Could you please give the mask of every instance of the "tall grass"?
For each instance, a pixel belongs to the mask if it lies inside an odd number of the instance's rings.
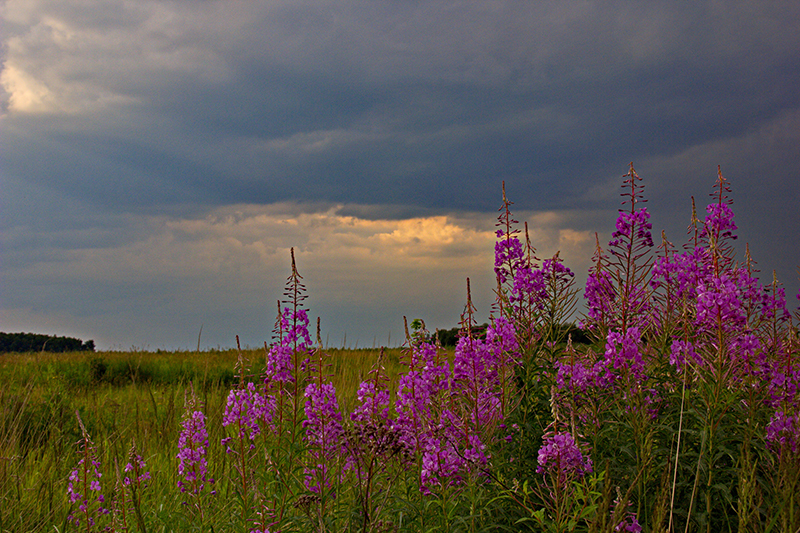
[[[87,430],[97,445],[99,459],[102,465],[126,464],[128,451],[134,440],[153,474],[148,492],[152,502],[174,500],[174,492],[177,445],[185,394],[191,382],[206,410],[213,439],[222,440],[221,421],[227,395],[235,381],[234,366],[238,357],[237,350],[204,352],[87,352],[6,354],[0,357],[0,504],[0,531],[16,532],[49,530],[54,523],[62,530],[67,512],[65,493],[66,480],[78,459],[77,443],[82,437],[74,414],[79,411]],[[332,349],[331,356],[334,381],[341,394],[343,407],[351,408],[358,385],[378,358],[379,350]],[[243,355],[255,375],[264,368],[265,351],[245,350]],[[390,375],[396,376],[400,371],[400,349],[388,349],[384,360]],[[224,470],[231,468],[218,446],[212,448],[212,463]]]

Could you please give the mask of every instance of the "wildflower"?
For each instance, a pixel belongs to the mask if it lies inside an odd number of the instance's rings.
[[[771,418],[766,429],[766,439],[769,447],[776,453],[781,453],[784,449],[796,455],[800,447],[800,418],[796,415],[787,415],[784,411],[778,410]]]
[[[70,474],[67,489],[67,493],[70,504],[78,503],[79,515],[71,513],[67,518],[76,526],[80,525],[81,514],[89,526],[93,527],[96,523],[96,516],[109,514],[109,510],[104,507],[105,498],[102,492],[100,481],[102,476],[100,464],[96,458],[94,445],[78,413],[76,412],[77,419],[83,436],[79,442],[82,457],[79,461],[77,466]]]
[[[497,277],[501,284],[505,283],[508,279],[513,277],[518,266],[523,265],[525,254],[522,244],[517,237],[504,234],[502,230],[498,230],[497,233],[498,240],[495,244],[495,265],[494,269]]]
[[[571,433],[565,432],[545,436],[543,443],[538,452],[538,464],[537,473],[555,476],[562,480],[566,478],[579,478],[593,471],[593,464],[591,458],[582,454]]]
[[[624,211],[620,211],[615,225],[616,229],[612,234],[612,239],[608,245],[613,248],[621,248],[630,251],[637,245],[649,248],[654,246],[651,233],[652,225],[649,221],[650,215],[646,208],[641,208],[640,210],[630,212]],[[611,253],[617,255],[619,252],[612,250]]]
[[[357,394],[357,405],[350,416],[351,420],[358,423],[365,423],[369,421],[379,421],[385,424],[389,423],[390,403],[390,397],[389,390],[383,387],[378,387],[374,381],[364,381],[360,384]]]
[[[611,275],[608,271],[602,270],[596,270],[589,273],[585,286],[584,297],[586,301],[587,312],[587,316],[590,320],[586,326],[591,326],[591,322],[602,322],[605,317],[611,315],[616,296]]]
[[[254,383],[250,382],[242,389],[236,389],[229,392],[223,417],[223,426],[227,427],[233,425],[239,430],[237,436],[240,441],[250,440],[253,448],[252,441],[262,432],[262,425],[271,423],[275,407],[275,401],[273,397],[257,392]],[[231,439],[223,439],[223,444],[227,445]],[[231,449],[227,446],[227,452],[231,453]]]
[[[642,528],[638,521],[636,514],[633,512],[628,512],[625,518],[616,525],[614,529],[615,532],[630,533],[641,533]]]
[[[311,449],[312,465],[305,467],[305,485],[310,491],[318,493],[325,488],[330,488],[331,477],[329,472],[331,463],[342,455],[342,438],[343,432],[335,387],[330,383],[323,384],[311,383],[306,387],[305,394],[306,400],[305,409],[306,419],[302,424],[306,432],[305,439]]]
[[[513,303],[519,301],[531,304],[537,307],[542,306],[541,302],[547,298],[547,296],[544,273],[542,269],[537,269],[527,265],[518,268],[515,274],[510,299]]]
[[[294,312],[291,307],[285,307],[279,317],[277,327],[280,334],[279,341],[271,347],[268,354],[266,372],[268,381],[283,382],[294,382],[295,378],[292,374],[294,370],[293,360],[297,354],[310,352],[311,341],[308,329],[309,321],[307,310],[298,307]]]
[[[141,455],[136,453],[136,449],[134,444],[129,454],[129,461],[124,468],[125,474],[132,473],[133,479],[127,475],[122,481],[124,486],[130,486],[134,483],[138,486],[150,480],[151,478],[150,472],[146,470],[146,465]]]
[[[204,488],[206,483],[213,484],[214,480],[208,476],[208,471],[206,455],[208,444],[208,435],[205,425],[205,416],[201,410],[192,410],[191,404],[184,415],[181,433],[179,439],[179,451],[177,455],[179,461],[178,472],[183,478],[176,483],[182,492],[188,492],[193,495],[199,495]]]
[[[609,374],[614,370],[621,372],[628,373],[638,382],[644,381],[644,363],[641,352],[639,348],[640,336],[638,328],[634,327],[629,327],[624,335],[615,331],[608,332],[607,340],[605,350],[605,365]]]

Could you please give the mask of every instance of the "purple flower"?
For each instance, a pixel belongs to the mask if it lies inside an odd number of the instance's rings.
[[[96,458],[94,445],[78,413],[76,412],[77,419],[82,433],[82,437],[79,443],[82,456],[77,466],[70,474],[67,489],[68,500],[71,504],[78,503],[78,510],[92,527],[95,523],[95,514],[104,515],[110,511],[102,506],[105,501],[100,482],[101,477],[100,464]],[[78,527],[80,521],[80,516],[70,513],[68,520]]]
[[[588,274],[585,288],[584,297],[586,301],[587,313],[588,318],[592,321],[601,323],[611,316],[616,298],[616,293],[611,274],[604,270],[596,270]]]
[[[630,511],[626,513],[625,518],[616,525],[614,529],[615,532],[632,533],[641,533],[642,528],[635,513]],[[616,521],[614,516],[612,511],[612,521]]]
[[[358,423],[378,422],[389,425],[390,403],[390,397],[389,390],[385,388],[379,388],[374,381],[364,381],[360,384],[357,394],[357,404],[350,416],[351,420]]]
[[[612,239],[608,244],[613,248],[620,248],[624,251],[636,251],[637,247],[646,248],[651,248],[653,244],[651,233],[652,225],[649,221],[650,215],[646,208],[641,208],[640,210],[631,212],[621,210],[616,221],[616,228],[612,235]],[[620,253],[614,250],[611,253],[616,255]]]
[[[238,429],[237,438],[241,441],[248,439],[252,441],[262,432],[262,426],[271,424],[275,406],[274,397],[257,392],[254,383],[248,382],[243,389],[230,390],[223,416],[223,426],[227,427],[233,425]],[[224,439],[224,444],[228,444],[230,439]],[[227,451],[231,454],[232,449],[228,446]]]
[[[729,239],[734,240],[738,237],[733,233],[738,229],[733,220],[734,216],[733,212],[728,204],[724,202],[710,203],[706,208],[707,215],[700,233],[700,237],[704,239],[712,239],[717,242],[723,239]]]
[[[150,472],[145,470],[146,468],[146,464],[141,455],[135,454],[135,449],[133,447],[129,456],[129,461],[124,468],[124,473],[133,473],[134,477],[132,480],[128,475],[123,480],[123,484],[126,486],[130,486],[134,482],[138,484],[145,482],[151,479]]]
[[[522,302],[530,304],[536,307],[541,307],[543,301],[547,298],[547,294],[544,275],[542,269],[535,269],[526,265],[518,268],[514,276],[513,286],[510,297],[511,302]]]
[[[631,327],[625,332],[624,336],[618,332],[614,331],[608,333],[605,351],[605,365],[610,374],[614,369],[618,374],[623,372],[631,375],[636,381],[640,382],[644,380],[644,363],[641,352],[639,348],[640,338],[639,328]]]
[[[765,373],[769,380],[768,388],[769,398],[767,402],[771,407],[776,408],[783,404],[787,403],[792,404],[800,391],[800,365],[787,363],[780,361],[773,361],[766,365]]]
[[[777,411],[772,417],[766,428],[766,438],[769,448],[777,453],[782,453],[784,449],[793,454],[797,454],[800,444],[800,418],[796,415],[788,415],[783,411]]]
[[[183,478],[176,483],[182,492],[188,492],[194,495],[199,495],[204,488],[206,482],[213,484],[214,480],[207,476],[208,472],[206,455],[208,444],[208,436],[205,424],[205,417],[202,411],[194,410],[190,407],[184,415],[181,432],[178,443],[179,449],[177,457],[179,461],[178,472]]]
[[[305,468],[305,485],[311,492],[320,493],[323,488],[330,488],[331,484],[330,465],[343,454],[341,414],[338,406],[335,387],[330,383],[323,384],[311,383],[306,388],[305,393],[306,401],[305,408],[306,420],[302,422],[306,432],[305,439],[310,448],[310,453],[313,463]]]
[[[294,370],[294,359],[298,354],[310,352],[312,345],[308,329],[309,323],[307,310],[301,308],[294,311],[288,307],[284,307],[278,322],[279,341],[270,348],[267,359],[266,381],[273,381],[281,383],[293,382],[295,378],[292,374]]]
[[[741,329],[746,324],[746,319],[740,296],[739,285],[725,273],[718,275],[705,280],[701,280],[697,287],[696,321],[699,326],[711,329],[721,326],[727,330]]]
[[[593,471],[593,464],[589,457],[582,454],[572,435],[568,433],[557,433],[545,436],[541,447],[538,452],[538,473],[554,476],[561,480],[579,478]]]
[[[680,340],[674,340],[671,346],[669,362],[679,371],[683,369],[687,363],[687,358],[689,364],[702,364],[702,359],[696,352],[691,342]]]
[[[586,392],[600,385],[598,379],[601,374],[605,374],[605,365],[603,361],[599,361],[593,364],[589,360],[579,360],[569,363],[562,361],[555,361],[556,372],[556,384],[559,390],[563,390],[567,389],[573,392]]]
[[[422,457],[422,469],[420,475],[420,490],[425,494],[431,494],[433,488],[442,486],[443,482],[448,482],[452,485],[458,485],[462,480],[461,471],[465,463],[464,459],[448,439],[429,436],[425,441]]]
[[[501,284],[506,282],[511,277],[513,277],[518,267],[524,264],[525,254],[522,244],[517,237],[513,236],[505,235],[501,229],[497,231],[498,240],[495,244],[495,273]]]

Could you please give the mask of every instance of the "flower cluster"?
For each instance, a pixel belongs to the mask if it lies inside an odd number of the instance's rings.
[[[788,415],[782,411],[777,411],[772,417],[766,429],[766,439],[769,446],[773,451],[780,454],[785,450],[796,455],[800,447],[800,418],[796,415]]]
[[[124,470],[126,474],[122,481],[123,485],[130,486],[133,484],[139,486],[144,483],[144,484],[151,479],[151,475],[149,471],[146,470],[146,464],[142,456],[135,452],[135,447],[132,447],[129,456],[129,462],[125,465]]]
[[[510,297],[510,302],[523,302],[536,307],[540,307],[542,302],[547,296],[544,273],[542,269],[533,268],[529,265],[525,264],[520,266],[515,273],[513,281],[513,286]]]
[[[524,263],[525,253],[522,244],[517,237],[509,235],[505,235],[502,230],[498,230],[497,233],[498,240],[495,245],[495,264],[494,268],[497,278],[502,285],[510,278],[514,277],[517,267]]]
[[[351,420],[358,424],[365,424],[368,422],[379,422],[384,424],[388,424],[390,420],[390,394],[388,389],[384,387],[380,387],[373,381],[368,380],[361,383],[357,392],[357,404],[350,416]]]
[[[309,321],[307,310],[300,308],[293,311],[290,307],[284,307],[278,321],[278,329],[280,336],[277,343],[272,346],[268,354],[266,371],[267,381],[281,382],[294,382],[293,369],[294,358],[299,353],[308,353],[312,345],[308,329]]]
[[[195,495],[199,495],[204,488],[206,483],[213,484],[214,480],[208,476],[208,470],[206,454],[208,446],[208,435],[205,423],[205,416],[202,411],[189,409],[184,416],[181,433],[179,439],[179,451],[176,457],[179,459],[178,472],[183,479],[178,480],[177,484],[181,491]]]
[[[616,299],[616,293],[611,274],[605,270],[594,270],[588,274],[584,294],[584,299],[586,300],[587,316],[588,320],[585,326],[591,328],[593,323],[602,323],[612,314],[612,310]]]
[[[612,522],[616,524],[614,527],[614,532],[629,533],[641,533],[642,528],[638,521],[636,513],[632,511],[625,512],[624,518],[618,521],[616,517],[616,512],[612,510]],[[614,500],[614,504],[615,510],[618,504],[618,500]]]
[[[305,472],[305,482],[306,488],[315,493],[319,493],[323,490],[329,489],[331,485],[331,478],[330,467],[332,462],[342,455],[343,449],[342,441],[343,431],[341,423],[342,419],[337,400],[335,387],[330,383],[323,384],[311,383],[306,387],[305,392],[306,401],[305,408],[306,419],[302,424],[306,432],[305,439],[309,446],[313,464],[306,467]]]
[[[67,491],[68,499],[71,504],[78,503],[78,511],[85,516],[90,526],[95,526],[95,520],[90,507],[92,502],[96,500],[100,505],[97,510],[101,514],[107,514],[108,510],[102,506],[105,502],[100,483],[101,474],[99,462],[95,460],[92,452],[89,459],[89,465],[86,464],[86,456],[79,461],[77,468],[70,473]],[[77,527],[80,522],[79,515],[71,514],[69,520]]]
[[[604,365],[607,372],[606,376],[612,383],[621,373],[631,377],[636,381],[641,382],[645,379],[644,371],[645,366],[641,351],[639,347],[641,336],[638,327],[629,327],[624,334],[614,331],[608,333],[605,349],[605,356]]]
[[[582,454],[571,433],[566,432],[550,434],[544,437],[542,445],[538,452],[538,473],[552,476],[560,480],[569,479],[577,479],[593,471],[593,464],[591,458]]]
[[[642,208],[637,211],[620,211],[615,225],[616,229],[612,234],[612,239],[609,243],[612,254],[620,254],[613,248],[621,248],[629,252],[634,251],[636,246],[647,247],[653,247],[653,242],[651,233],[652,225],[649,221],[650,215],[646,208]]]
[[[729,205],[725,202],[717,202],[709,204],[706,208],[707,215],[700,233],[701,240],[715,242],[718,247],[719,242],[726,239],[735,240],[737,237],[734,232],[738,229],[734,221],[734,214]]]
[[[81,515],[86,519],[87,527],[93,527],[96,523],[96,515],[107,515],[110,511],[104,507],[105,498],[102,492],[100,481],[102,474],[100,464],[96,457],[94,445],[78,413],[76,414],[82,434],[82,438],[79,443],[82,457],[79,461],[77,466],[70,474],[67,489],[67,493],[70,504],[78,503],[78,510],[80,514],[70,513],[68,519],[76,526],[80,525]]]
[[[237,436],[240,441],[250,440],[253,448],[252,442],[261,433],[263,425],[271,422],[275,407],[275,401],[272,396],[260,393],[256,389],[254,383],[250,382],[242,389],[234,389],[229,392],[223,418],[223,427],[233,426],[237,428],[238,432]],[[227,445],[227,453],[233,452],[229,446],[231,437],[222,440],[223,445]]]
[[[504,388],[514,362],[517,345],[513,323],[501,316],[488,328],[484,339],[472,338],[472,326],[467,319],[462,335],[456,347],[452,371],[446,360],[440,361],[437,354],[439,349],[433,343],[417,343],[410,346],[409,370],[400,376],[395,407],[396,418],[392,422],[392,429],[398,433],[401,444],[410,452],[418,454],[422,465],[420,476],[422,492],[429,493],[436,487],[460,484],[468,474],[477,471],[488,463],[487,444],[495,438],[494,433],[504,416]]]

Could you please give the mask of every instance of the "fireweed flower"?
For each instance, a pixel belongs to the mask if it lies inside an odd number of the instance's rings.
[[[123,485],[128,486],[135,484],[138,486],[149,481],[151,478],[150,472],[146,470],[146,464],[141,455],[140,455],[135,452],[135,448],[132,448],[129,457],[129,461],[124,468],[124,472],[129,475],[125,476],[122,481]],[[130,477],[132,474],[133,478]]]
[[[181,432],[178,443],[179,451],[177,456],[179,460],[178,473],[184,479],[179,479],[177,483],[182,492],[188,492],[193,495],[199,495],[204,488],[206,483],[213,484],[214,480],[208,476],[207,460],[206,456],[208,444],[208,435],[205,425],[205,416],[201,410],[192,410],[191,405],[184,415]]]
[[[734,232],[738,229],[734,222],[734,213],[728,204],[723,200],[707,205],[706,210],[707,215],[700,232],[700,237],[703,241],[718,243],[724,240],[736,240],[737,238]]]
[[[422,468],[420,474],[420,491],[424,494],[431,494],[434,487],[440,487],[445,483],[452,485],[460,484],[463,479],[460,473],[464,467],[465,461],[448,438],[440,438],[429,435],[425,440],[422,456]]]
[[[513,285],[510,297],[510,302],[523,302],[534,306],[538,308],[547,297],[545,281],[544,275],[542,269],[533,268],[527,264],[517,269],[514,276]]]
[[[800,390],[800,365],[793,365],[785,363],[782,361],[772,361],[765,372],[769,380],[768,389],[769,397],[766,403],[773,408],[777,408],[783,404],[791,404],[797,401]]]
[[[702,359],[700,355],[697,354],[691,342],[680,340],[674,340],[671,345],[669,361],[671,365],[675,366],[678,371],[682,371],[687,364],[692,364],[697,365],[702,363]]]
[[[677,298],[690,301],[696,299],[698,283],[703,279],[708,279],[713,275],[712,260],[708,250],[702,247],[698,247],[693,250],[680,254],[659,257],[654,266],[652,284],[655,289],[663,284],[671,285],[675,289]]]
[[[568,433],[555,433],[544,437],[542,445],[538,452],[538,464],[537,473],[553,476],[562,481],[566,479],[577,479],[593,471],[592,459],[582,454],[572,435]]]
[[[788,415],[782,411],[777,411],[771,418],[766,429],[766,439],[768,447],[774,452],[780,454],[785,450],[792,454],[797,454],[800,447],[800,418],[796,415]]]
[[[95,519],[97,514],[102,515],[109,514],[109,510],[103,507],[105,500],[101,487],[100,480],[102,476],[100,464],[96,458],[94,445],[78,413],[76,412],[80,428],[82,432],[82,438],[79,443],[82,457],[79,461],[77,466],[70,474],[67,489],[67,493],[70,504],[78,504],[78,513],[70,513],[68,519],[77,527],[80,523],[82,515],[89,526],[93,527],[96,523]]]
[[[488,327],[485,339],[473,339],[465,336],[460,339],[455,350],[451,391],[458,396],[468,411],[466,414],[474,431],[490,429],[504,417],[501,399],[505,392],[502,388],[510,385],[501,381],[501,375],[506,379],[512,370],[518,348],[515,329],[512,323],[503,317],[499,317]]]
[[[611,275],[608,271],[602,270],[592,270],[588,275],[585,287],[584,296],[586,302],[588,322],[584,327],[591,327],[592,322],[601,322],[607,317],[611,315],[616,297],[616,293]]]
[[[427,430],[417,442],[422,455],[421,490],[427,494],[435,487],[461,484],[466,476],[480,471],[489,462],[486,445],[494,439],[496,429],[505,416],[503,399],[508,378],[512,371],[511,366],[515,363],[518,347],[515,328],[511,322],[503,317],[499,317],[488,327],[485,339],[475,339],[465,335],[459,340],[455,352],[452,376],[449,382],[450,401],[436,413],[427,410],[427,406],[418,406],[415,411],[427,414],[426,418],[416,422]],[[442,388],[430,387],[432,376],[423,372],[417,385],[430,402],[435,400],[435,396]],[[398,396],[398,403],[402,404],[405,399]],[[447,380],[439,380],[439,384],[446,384]]]
[[[696,321],[699,326],[713,329],[720,326],[729,331],[739,329],[745,325],[746,321],[740,298],[739,286],[725,273],[700,282],[697,289]]]
[[[395,404],[396,418],[392,426],[399,432],[401,442],[409,449],[421,452],[425,435],[429,430],[429,424],[432,417],[431,409],[433,392],[437,389],[426,379],[429,375],[413,370],[400,376],[398,384],[397,398]]]
[[[324,489],[330,488],[331,482],[330,466],[343,454],[341,415],[336,397],[335,387],[330,383],[323,384],[311,383],[306,387],[305,394],[306,400],[305,409],[306,419],[302,424],[305,431],[305,440],[309,446],[312,464],[305,468],[305,482],[306,488],[315,493],[320,493]]]
[[[631,250],[635,245],[636,241],[640,241],[644,247],[653,247],[653,242],[651,233],[652,225],[649,221],[650,215],[646,208],[641,208],[640,210],[631,212],[627,211],[620,211],[615,226],[615,230],[612,234],[612,240],[608,243],[612,248],[621,247]],[[611,254],[618,254],[620,253],[612,249]]]
[[[572,357],[563,359],[554,363],[556,370],[556,381],[555,400],[559,408],[567,410],[571,416],[575,416],[583,425],[596,427],[598,423],[595,411],[591,408],[601,398],[614,392],[607,380],[608,371],[604,359],[596,361],[592,358],[576,354]]]
[[[488,462],[486,444],[494,439],[496,429],[505,416],[503,403],[504,387],[510,386],[504,382],[510,374],[518,347],[513,324],[501,316],[488,327],[485,339],[474,339],[464,335],[457,344],[449,387],[450,401],[436,412],[432,412],[428,406],[436,401],[437,393],[446,391],[440,385],[449,383],[437,374],[422,372],[419,376],[407,375],[408,392],[414,392],[416,396],[398,395],[398,424],[408,430],[416,426],[425,429],[415,436],[416,450],[422,454],[421,491],[429,494],[434,487],[461,484],[467,475],[480,471]],[[423,415],[410,422],[403,415],[407,412],[399,409],[410,405],[410,413]]]
[[[293,370],[294,372],[293,357],[298,353],[309,353],[312,345],[308,329],[309,323],[307,310],[298,308],[296,312],[285,306],[278,322],[278,329],[280,333],[279,342],[273,345],[269,351],[267,359],[266,381],[274,381],[280,383],[294,382]]]
[[[645,207],[636,211],[628,211],[620,210],[616,223],[616,228],[609,243],[609,252],[612,257],[610,262],[604,264],[602,251],[598,248],[595,266],[590,270],[583,295],[587,306],[587,319],[583,325],[586,329],[595,329],[599,325],[624,330],[630,327],[637,327],[643,330],[651,323],[651,286],[649,274],[651,259],[648,255],[653,245],[649,215]],[[632,206],[638,200],[632,198]]]
[[[423,452],[425,438],[437,417],[434,413],[435,400],[444,391],[449,390],[451,374],[447,360],[437,363],[437,346],[432,343],[422,343],[410,346],[409,370],[399,376],[395,406],[396,417],[391,427],[398,432],[400,441],[407,449],[419,453]]]
[[[223,416],[223,427],[233,426],[238,429],[237,437],[240,441],[251,440],[251,448],[255,447],[252,443],[261,432],[263,426],[271,423],[275,407],[275,401],[273,397],[256,391],[255,384],[249,381],[243,389],[230,390]],[[232,438],[223,439],[222,444],[227,446]],[[227,452],[231,453],[231,449],[228,445]]]
[[[502,285],[512,276],[518,267],[523,265],[525,261],[525,252],[522,244],[516,236],[507,235],[501,230],[497,230],[496,234],[499,240],[495,244],[495,258],[494,269],[497,277]]]
[[[462,337],[456,346],[454,358],[452,390],[463,396],[476,409],[486,395],[496,394],[495,387],[497,379],[498,365],[497,355],[482,339],[473,339],[466,337]],[[472,423],[476,425],[487,423],[486,412],[473,415]]]
[[[641,336],[637,327],[629,327],[624,335],[614,330],[608,333],[605,351],[605,366],[608,372],[609,380],[614,381],[622,372],[631,375],[637,382],[641,382],[645,379],[644,370],[645,366],[639,346]]]
[[[356,406],[350,416],[351,420],[357,423],[364,424],[368,422],[378,422],[389,426],[390,420],[390,397],[389,390],[383,387],[378,387],[374,381],[362,381],[357,392]]]
[[[641,533],[642,529],[635,512],[629,510],[624,513],[624,517],[622,520],[618,520],[617,516],[617,511],[616,509],[619,503],[619,488],[618,490],[618,496],[612,505],[613,508],[611,513],[612,523],[615,523],[614,531],[622,533]],[[628,502],[628,507],[631,508],[631,502]]]

